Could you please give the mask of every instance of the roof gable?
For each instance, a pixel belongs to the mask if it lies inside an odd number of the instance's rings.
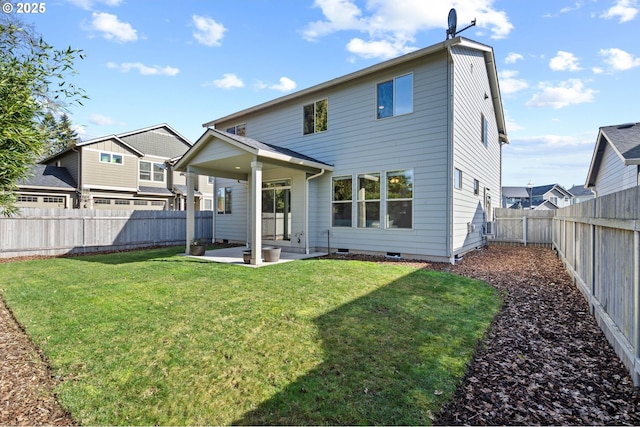
[[[610,146],[625,165],[640,164],[640,123],[629,123],[624,124],[600,127],[586,181],[585,186],[590,187],[594,186],[598,175],[604,153],[606,147]]]

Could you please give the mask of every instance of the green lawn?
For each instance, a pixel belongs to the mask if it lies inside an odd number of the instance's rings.
[[[420,270],[403,265],[331,260],[298,261],[256,269],[211,263],[180,256],[181,247],[124,253],[28,261],[0,264],[0,292],[34,341],[45,353],[56,375],[63,380],[57,391],[60,400],[80,424],[109,425],[348,424],[428,424],[458,385],[475,348],[501,303],[495,290],[483,282],[443,273]]]

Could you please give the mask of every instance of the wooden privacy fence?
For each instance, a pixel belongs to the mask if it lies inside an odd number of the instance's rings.
[[[514,242],[526,244],[538,244],[551,245],[552,241],[552,223],[555,211],[549,210],[542,210],[540,211],[532,210],[497,208],[494,212],[495,236],[488,242]]]
[[[592,313],[611,344],[622,361],[629,370],[636,386],[640,384],[640,200],[640,186],[594,199],[558,210],[553,220],[553,244],[564,263],[566,268],[589,303]]]
[[[156,246],[180,245],[186,243],[186,211],[141,211],[70,209],[52,209],[22,208],[18,217],[0,217],[0,259],[21,256],[75,254]],[[195,213],[195,238],[213,239],[213,211],[200,211]]]

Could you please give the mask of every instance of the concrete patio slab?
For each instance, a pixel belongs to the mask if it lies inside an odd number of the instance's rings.
[[[312,258],[318,257],[326,255],[326,253],[318,252],[307,254],[305,254],[281,251],[280,258],[277,262],[263,262],[258,265],[245,264],[243,260],[243,253],[247,248],[243,246],[234,247],[219,249],[209,250],[202,256],[183,255],[193,258],[213,262],[238,265],[253,268],[279,264],[296,260]]]

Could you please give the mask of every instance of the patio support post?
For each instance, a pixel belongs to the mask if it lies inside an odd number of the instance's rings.
[[[194,199],[196,174],[192,172],[188,169],[186,173],[187,189],[186,224],[186,254],[191,255],[191,250],[190,244],[195,236],[195,206]]]
[[[258,265],[262,263],[262,232],[261,228],[262,210],[262,163],[255,160],[251,164],[251,222],[251,259],[250,263],[253,265]]]

